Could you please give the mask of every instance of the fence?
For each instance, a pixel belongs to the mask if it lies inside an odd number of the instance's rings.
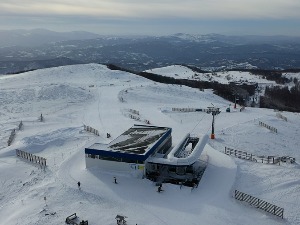
[[[88,131],[89,132],[93,133],[98,136],[99,136],[99,131],[89,126],[85,125],[84,126],[84,130]]]
[[[277,133],[277,129],[264,123],[260,121],[259,120],[259,125],[265,127],[270,130],[276,133]]]
[[[277,162],[280,166],[281,158],[282,157],[266,156],[256,156],[252,159],[254,160],[252,161],[259,162],[267,164],[277,164]]]
[[[129,118],[133,119],[137,121],[143,121],[143,122],[147,124],[151,124],[150,121],[146,119],[142,120],[141,119],[140,117],[135,115],[129,114],[128,113]],[[137,115],[139,115],[138,113]]]
[[[18,129],[21,130],[23,126],[23,123],[22,120],[18,126]]]
[[[295,158],[294,157],[286,156],[258,156],[248,153],[244,151],[236,150],[231,148],[225,147],[225,154],[233,156],[237,158],[248,160],[250,161],[263,163],[268,164],[279,164],[280,166],[280,162],[288,163],[287,162],[293,163],[295,162]]]
[[[281,119],[282,119],[287,122],[287,117],[283,116],[281,113],[277,112],[276,115],[276,117],[280,118]]]
[[[207,112],[211,109],[206,109],[192,108],[172,108],[172,111],[185,112]]]
[[[135,120],[140,121],[140,117],[135,115],[129,114],[129,116],[130,118]]]
[[[129,109],[128,111],[134,114],[139,115],[139,111],[133,109]]]
[[[123,112],[122,111],[123,115],[137,121],[145,122],[143,123],[147,124],[151,124],[150,120],[143,118],[143,117],[138,110],[130,109],[126,109]]]
[[[16,149],[16,153],[17,157],[21,158],[26,159],[26,160],[36,164],[40,164],[41,166],[45,168],[46,166],[46,160],[45,158],[34,155],[25,151],[20,150]]]
[[[172,108],[172,111],[187,112],[196,112],[196,109],[194,108]]]
[[[141,121],[140,115],[139,111],[132,109],[127,109],[123,112],[123,116],[124,114],[125,116],[135,120],[137,121]]]
[[[237,150],[231,148],[225,147],[225,154],[235,156],[237,158],[239,158],[247,160],[253,161],[253,155],[249,153],[243,151]]]
[[[239,200],[240,201],[244,201],[256,207],[274,215],[282,218],[283,220],[283,217],[284,209],[282,208],[267,202],[252,196],[244,193],[237,190],[235,190],[235,199]]]
[[[16,133],[14,128],[11,132],[10,136],[8,140],[8,145],[9,147],[14,139]]]
[[[19,127],[12,130],[9,138],[7,144],[8,142],[8,146],[10,146],[14,139],[16,134],[16,129],[21,130],[23,126],[22,120],[18,126]]]

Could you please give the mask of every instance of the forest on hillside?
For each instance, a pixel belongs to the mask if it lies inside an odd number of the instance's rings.
[[[169,84],[183,85],[194,88],[197,88],[201,90],[206,89],[213,89],[214,93],[230,101],[234,102],[237,97],[239,105],[246,105],[246,102],[249,101],[249,97],[254,95],[257,87],[257,85],[248,84],[238,85],[233,83],[229,84],[223,84],[216,82],[188,80],[189,79],[177,79],[152,73],[144,72],[137,72],[122,68],[112,64],[108,64],[107,67],[113,70],[120,70],[132,73],[146,78],[157,82]],[[293,79],[294,85],[292,88],[278,86],[270,87],[266,87],[265,95],[260,97],[260,103],[259,107],[264,108],[269,108],[283,111],[300,112],[300,81],[296,78]],[[267,80],[272,80],[279,84],[284,84],[290,82],[291,80],[283,76],[282,75],[282,71],[254,70],[246,70],[254,74],[264,76]]]
[[[270,87],[266,87],[265,91],[265,95],[260,97],[260,107],[265,108],[270,108],[277,109],[283,111],[285,111],[300,112],[300,82],[296,80],[295,86],[289,89],[287,86],[283,87],[278,86]]]

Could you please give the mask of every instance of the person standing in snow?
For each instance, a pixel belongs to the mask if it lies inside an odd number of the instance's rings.
[[[158,189],[159,194],[162,190],[162,185],[159,185],[158,188]]]
[[[115,176],[114,179],[114,183],[117,184],[117,180]]]
[[[81,184],[79,180],[77,183],[79,190],[81,189],[80,186]]]

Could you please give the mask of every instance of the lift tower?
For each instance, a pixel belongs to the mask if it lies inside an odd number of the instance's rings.
[[[208,114],[212,114],[213,118],[212,122],[212,126],[211,139],[215,139],[214,129],[215,117],[215,116],[219,114],[220,112],[219,108],[213,107],[208,107],[208,111],[207,112]]]

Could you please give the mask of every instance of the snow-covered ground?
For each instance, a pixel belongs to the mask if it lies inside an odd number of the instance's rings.
[[[283,76],[291,80],[292,81],[288,83],[289,88],[293,87],[294,85],[295,87],[295,82],[293,81],[298,81],[299,83],[300,79],[300,74],[299,72],[297,73],[284,73]]]
[[[277,118],[274,110],[251,108],[247,108],[243,111],[232,109],[230,113],[225,112],[229,102],[215,95],[209,90],[201,91],[183,86],[160,84],[126,72],[112,71],[101,65],[89,64],[54,68],[0,77],[0,224],[11,225],[22,225],[63,224],[66,217],[76,212],[80,219],[88,220],[90,224],[116,225],[115,216],[119,213],[127,216],[128,225],[165,225],[232,224],[230,225],[251,224],[300,224],[300,168],[298,164],[267,165],[232,158],[222,153],[225,146],[244,151],[257,155],[289,155],[299,159],[300,114],[285,112],[281,113],[288,118],[287,122]],[[171,111],[171,107],[182,107],[205,108],[213,104],[223,111],[217,116],[215,127],[216,139],[208,142],[203,153],[209,157],[209,164],[197,189],[167,184],[163,185],[164,192],[158,193],[154,183],[120,171],[107,171],[97,168],[85,169],[84,148],[96,142],[108,143],[134,124],[143,124],[143,120],[149,120],[152,125],[172,127],[173,145],[180,141],[187,132],[194,134],[210,133],[212,116],[201,112],[184,113]],[[238,201],[232,197],[235,189],[239,190],[284,208],[284,220]],[[45,171],[34,165],[15,157],[16,148],[47,158],[48,166]],[[17,127],[21,119],[24,125],[23,129],[16,132],[16,137],[11,146],[7,147],[7,143],[11,130]],[[140,111],[141,121],[135,121],[128,117],[128,108]],[[83,123],[99,130],[100,136],[96,136],[83,130]],[[258,125],[259,120],[278,129],[278,134],[274,133]],[[46,121],[39,123],[38,118],[42,113]],[[77,185],[78,180],[82,185],[82,190],[78,190]],[[119,184],[112,183],[115,175]],[[108,140],[105,133],[110,133],[112,137]],[[177,75],[181,72],[174,70]]]
[[[199,73],[192,70],[191,69],[184,66],[178,65],[173,65],[171,66],[170,66],[158,68],[147,70],[146,72],[158,74],[164,76],[172,77],[176,79],[185,79],[205,81],[211,81],[211,82],[215,81],[219,83],[225,84],[229,84],[231,82],[252,83],[267,84],[271,85],[276,83],[274,81],[270,81],[266,79],[265,79],[261,76],[250,74],[249,72],[235,71],[229,71],[209,73]]]

